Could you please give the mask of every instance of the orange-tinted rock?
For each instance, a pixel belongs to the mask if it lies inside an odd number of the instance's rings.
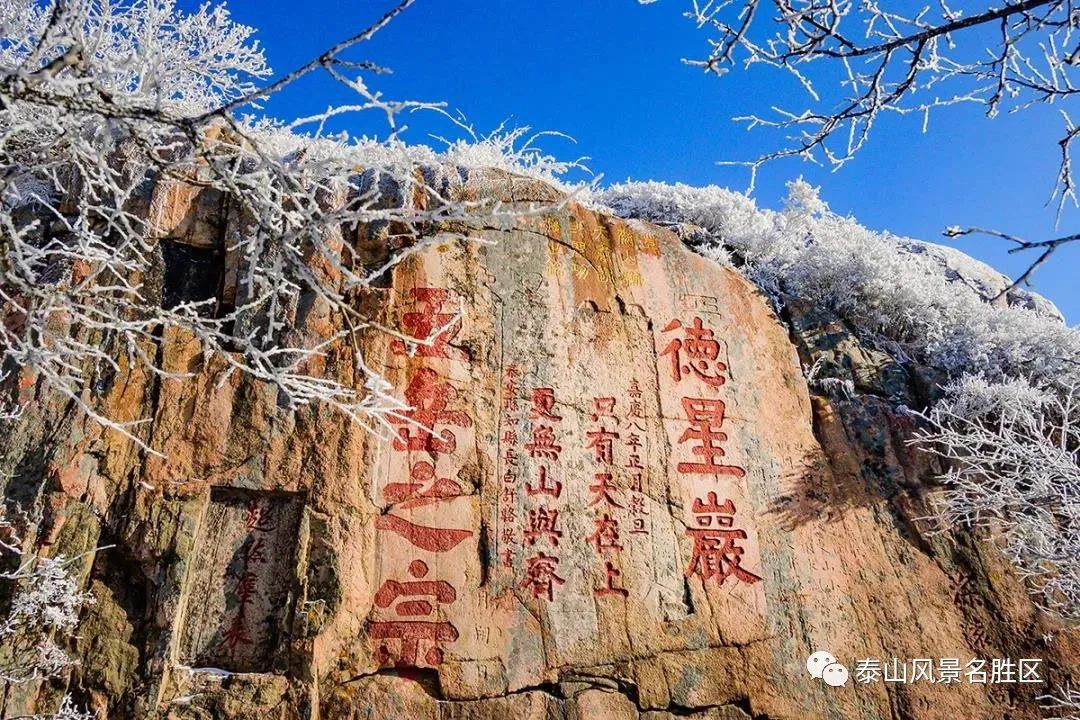
[[[105,393],[105,404],[121,418],[150,418],[144,437],[159,458],[39,397],[13,438],[4,467],[41,467],[8,483],[8,497],[49,508],[40,532],[54,554],[116,544],[96,556],[90,582],[102,601],[84,611],[95,634],[125,618],[117,636],[80,640],[72,685],[112,718],[648,718],[1036,718],[1041,684],[850,683],[836,689],[808,676],[804,662],[814,650],[827,650],[853,671],[858,659],[1039,658],[1041,675],[1063,683],[1076,668],[1077,637],[1036,611],[997,550],[963,533],[930,532],[930,462],[905,444],[912,427],[885,399],[893,390],[839,401],[809,394],[799,362],[820,356],[812,316],[793,317],[794,337],[745,278],[689,251],[665,230],[615,219],[572,205],[504,232],[486,232],[493,244],[450,244],[425,250],[396,267],[388,289],[372,290],[364,305],[408,338],[444,331],[425,345],[375,333],[364,340],[365,361],[382,372],[415,409],[387,423],[381,440],[326,408],[283,409],[273,390],[231,373],[189,338],[170,332],[160,342],[165,368],[193,373],[190,379],[159,379],[125,370]],[[163,235],[203,245],[204,217],[223,217],[174,188],[156,217]],[[849,340],[860,390],[904,383],[904,374]],[[355,384],[350,347],[333,346],[320,367],[330,375]],[[330,315],[314,311],[301,331],[322,338],[334,332]],[[32,699],[8,701],[5,717],[33,709]],[[511,190],[517,200],[539,191],[524,182]]]

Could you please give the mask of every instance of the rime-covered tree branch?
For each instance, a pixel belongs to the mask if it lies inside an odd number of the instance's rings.
[[[1074,234],[1041,241],[1028,241],[1005,232],[992,229],[973,227],[966,228],[950,227],[945,230],[944,234],[948,237],[956,237],[974,234],[981,234],[1000,238],[1016,244],[1007,252],[1011,254],[1031,250],[1039,251],[1037,257],[1022,274],[998,294],[998,298],[1006,296],[1009,292],[1025,283],[1029,283],[1033,273],[1050,258],[1057,249],[1063,245],[1080,240],[1080,234]]]
[[[78,623],[78,613],[83,606],[94,602],[94,597],[81,590],[72,569],[82,558],[49,557],[40,558],[28,552],[15,524],[0,514],[0,557],[6,562],[13,559],[16,563],[12,569],[0,572],[0,582],[10,586],[11,603],[6,616],[0,619],[0,681],[10,685],[24,684],[58,676],[74,663],[62,649],[60,642],[73,633]],[[90,720],[91,716],[79,710],[69,695],[64,695],[57,713],[48,716],[48,720]],[[43,720],[47,716],[35,716]]]
[[[946,487],[943,516],[947,521],[989,529],[1000,538],[1005,552],[1034,590],[1041,605],[1072,618],[1080,614],[1080,482],[1080,429],[1077,388],[1070,384],[1055,392],[1037,389],[1022,379],[994,385],[979,377],[969,376],[947,387],[947,396],[926,416],[931,428],[919,437],[925,449],[949,460],[949,469],[942,479]]]
[[[778,148],[751,159],[724,163],[749,167],[752,185],[762,164],[793,156],[838,170],[867,144],[876,125],[887,115],[919,116],[925,131],[934,113],[948,106],[977,105],[991,118],[1003,111],[1019,112],[1038,104],[1061,106],[1060,162],[1051,200],[1056,201],[1059,220],[1065,204],[1077,205],[1070,150],[1077,133],[1066,107],[1078,91],[1076,75],[1080,60],[1079,12],[1070,0],[1017,0],[987,3],[986,8],[967,12],[942,1],[920,6],[886,0],[692,0],[686,15],[710,34],[708,55],[685,62],[717,75],[761,65],[790,75],[803,91],[807,102],[801,107],[773,107],[770,115],[753,114],[735,118],[753,128],[773,129],[783,137]],[[1035,259],[1017,282],[1028,282],[1034,270],[1052,254],[1052,248]]]
[[[123,433],[142,445],[138,421],[122,422],[99,413],[91,390],[121,371],[120,360],[166,377],[153,349],[165,332],[178,331],[198,339],[206,353],[221,356],[231,370],[273,385],[287,407],[324,403],[373,428],[404,406],[364,361],[356,339],[362,332],[396,332],[361,312],[357,295],[413,252],[432,243],[474,238],[476,227],[506,224],[539,208],[507,207],[489,199],[464,199],[456,163],[463,155],[460,142],[441,154],[400,142],[401,115],[419,110],[441,110],[437,103],[389,100],[367,83],[382,68],[344,56],[413,4],[405,0],[318,57],[274,81],[252,28],[234,22],[223,6],[205,6],[188,15],[171,0],[124,0],[104,4],[91,0],[0,0],[0,358],[6,371],[29,373],[104,425]],[[228,299],[155,297],[150,279],[161,272],[166,235],[159,218],[169,194],[209,193],[228,199],[229,213],[220,246],[236,279]],[[237,113],[257,111],[260,101],[315,71],[324,71],[355,93],[355,101],[286,123]],[[475,140],[483,156],[501,167],[540,174],[565,169],[511,132]],[[384,139],[354,138],[326,127],[351,115],[376,114],[388,128]],[[356,384],[341,382],[312,370],[320,357],[341,346],[352,359]],[[387,256],[374,264],[345,234],[359,226],[380,226]],[[294,322],[304,306],[335,317],[341,330],[327,337],[308,337]],[[404,338],[415,345],[431,342],[431,338]]]

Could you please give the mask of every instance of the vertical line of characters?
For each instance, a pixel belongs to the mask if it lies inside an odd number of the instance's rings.
[[[529,425],[530,438],[523,446],[532,461],[530,478],[524,486],[527,503],[525,522],[522,535],[522,546],[525,554],[524,571],[519,587],[527,589],[534,599],[554,601],[556,588],[565,584],[565,579],[559,575],[560,545],[563,535],[560,525],[560,501],[563,491],[563,484],[556,476],[562,450],[559,430],[563,419],[556,411],[557,399],[553,387],[532,387],[530,396]]]
[[[419,552],[401,568],[399,576],[383,580],[373,598],[380,619],[367,622],[368,635],[378,643],[375,658],[380,665],[391,663],[398,667],[436,666],[443,663],[446,645],[459,639],[458,628],[447,619],[446,608],[458,600],[458,590],[447,579],[437,577],[426,557],[446,554],[475,533],[471,529],[428,525],[413,521],[412,510],[448,504],[465,493],[458,479],[460,457],[457,432],[474,424],[457,391],[435,368],[468,362],[470,356],[452,342],[461,330],[461,318],[447,309],[451,298],[448,289],[418,286],[409,291],[412,309],[402,314],[401,323],[406,333],[417,341],[396,340],[390,345],[393,355],[415,359],[406,378],[405,399],[410,409],[390,419],[396,426],[390,451],[405,456],[408,477],[387,482],[380,492],[389,508],[374,521],[378,532],[396,534]]]
[[[252,632],[251,606],[259,599],[259,568],[268,562],[267,534],[273,533],[276,527],[269,504],[262,502],[257,498],[252,498],[245,504],[243,520],[246,534],[245,538],[226,571],[226,575],[232,582],[225,595],[227,611],[232,609],[232,617],[220,634],[220,647],[232,655],[238,654],[244,646],[257,645],[265,638],[266,633],[256,629],[254,638]]]
[[[661,332],[671,338],[659,356],[667,359],[670,378],[679,391],[679,403],[685,424],[676,444],[676,470],[679,475],[713,477],[718,488],[693,499],[690,509],[690,523],[685,532],[693,542],[691,559],[683,573],[688,577],[697,575],[703,582],[712,581],[721,586],[729,579],[748,584],[760,582],[761,578],[741,565],[745,550],[739,542],[748,538],[746,531],[736,526],[736,505],[723,491],[724,484],[746,477],[745,469],[727,461],[724,445],[729,439],[724,428],[726,405],[720,396],[727,379],[728,366],[720,359],[721,345],[712,329],[704,324],[700,316],[695,316],[688,322],[673,318]]]

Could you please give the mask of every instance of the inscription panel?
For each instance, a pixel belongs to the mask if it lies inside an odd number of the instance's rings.
[[[688,287],[664,285],[661,257],[642,252],[635,261],[637,290],[623,294],[608,283],[630,283],[618,263],[593,245],[574,253],[531,236],[482,248],[483,262],[445,261],[433,253],[415,257],[395,294],[391,317],[404,338],[388,343],[384,369],[410,407],[390,421],[392,438],[375,451],[368,493],[376,508],[373,601],[365,623],[366,640],[374,666],[437,668],[478,694],[501,686],[536,684],[555,667],[601,662],[630,653],[641,642],[678,651],[693,642],[752,641],[763,636],[765,585],[753,493],[747,485],[760,463],[744,441],[748,420],[740,411],[743,372],[752,372],[741,354],[734,369],[727,344],[735,328],[724,300],[700,285]]]
[[[211,667],[237,672],[268,672],[280,644],[291,612],[290,603],[297,560],[298,536],[302,507],[302,500],[294,495],[269,494],[225,488],[213,488],[204,518],[186,591],[186,610],[180,643],[179,662],[192,667]]]

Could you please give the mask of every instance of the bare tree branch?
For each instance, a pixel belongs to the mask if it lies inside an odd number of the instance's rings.
[[[481,227],[510,225],[523,216],[550,211],[551,206],[507,206],[492,198],[467,198],[454,159],[467,156],[453,143],[442,156],[426,148],[409,148],[398,140],[400,113],[442,107],[436,103],[388,100],[367,85],[363,74],[386,72],[375,63],[346,61],[338,55],[369,39],[415,1],[400,0],[375,22],[277,80],[262,84],[271,73],[249,27],[234,23],[221,5],[183,14],[156,0],[71,0],[43,5],[34,0],[0,0],[0,335],[0,363],[33,376],[106,427],[126,435],[147,451],[139,419],[121,422],[100,414],[90,389],[120,370],[119,355],[162,377],[179,377],[162,369],[152,349],[165,331],[186,332],[233,371],[273,385],[288,408],[325,403],[374,431],[388,428],[386,417],[407,408],[361,357],[357,334],[381,331],[418,346],[433,338],[411,338],[361,311],[358,294],[420,247],[449,240],[478,241]],[[170,306],[150,292],[145,279],[161,267],[163,238],[176,240],[158,218],[171,193],[195,195],[201,191],[228,199],[227,233],[218,246],[236,280],[229,298],[189,299]],[[288,123],[233,115],[242,107],[280,91],[319,67],[354,92],[356,100]],[[477,139],[487,164],[548,179],[574,165],[553,160],[522,140],[525,129]],[[324,132],[328,121],[371,111],[386,119],[387,138],[354,140]],[[374,264],[344,233],[361,226],[388,227],[386,256]],[[296,324],[302,303],[314,303],[344,330],[309,338]],[[321,375],[318,360],[338,348],[353,364],[353,382]]]
[[[998,230],[976,227],[962,228],[954,226],[946,229],[943,234],[951,238],[975,234],[982,234],[1000,238],[1015,243],[1017,246],[1007,251],[1011,254],[1032,250],[1042,250],[1038,256],[1019,277],[995,296],[994,300],[1004,297],[1021,285],[1026,284],[1030,285],[1030,280],[1035,271],[1047,261],[1060,246],[1080,240],[1080,234],[1073,234],[1048,240],[1032,242]]]
[[[1080,58],[1080,18],[1071,0],[1018,0],[988,3],[986,8],[967,14],[943,2],[912,9],[912,5],[894,0],[692,0],[686,15],[709,33],[710,52],[704,59],[684,61],[720,76],[734,68],[762,66],[790,74],[806,94],[806,105],[798,109],[772,108],[773,115],[748,114],[734,119],[782,135],[778,148],[748,160],[726,160],[720,164],[748,167],[752,191],[760,167],[789,156],[837,169],[849,162],[868,142],[876,126],[885,115],[921,116],[924,132],[933,113],[948,106],[981,104],[990,118],[1003,111],[1020,112],[1036,104],[1050,105],[1067,101],[1080,92],[1075,76]],[[1059,222],[1066,203],[1078,206],[1069,147],[1079,132],[1064,111],[1065,135],[1059,140],[1060,162],[1050,201],[1056,200]],[[1033,272],[1054,253],[1049,247],[1012,286],[1030,281]]]

